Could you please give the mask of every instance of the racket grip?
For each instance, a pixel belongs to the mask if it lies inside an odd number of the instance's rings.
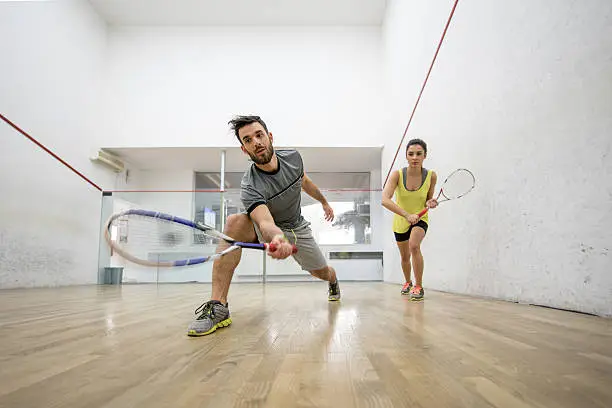
[[[276,244],[271,244],[273,243],[269,244],[268,243],[268,247],[271,253],[277,250],[277,248]],[[298,252],[296,245],[292,245],[292,253],[294,254]]]
[[[426,207],[417,214],[419,218],[423,216],[423,215],[427,213],[429,208],[427,207]]]

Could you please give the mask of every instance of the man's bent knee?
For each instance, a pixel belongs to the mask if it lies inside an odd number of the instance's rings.
[[[245,214],[231,214],[226,220],[224,231],[225,234],[236,240],[247,242],[257,241],[257,237],[254,228],[254,226],[249,216]]]
[[[311,274],[316,275],[324,274],[328,273],[329,269],[329,266],[325,266],[324,268],[318,269],[317,269],[310,271]]]
[[[310,271],[308,272],[312,275],[318,278],[323,280],[327,280],[330,276],[331,274],[331,270],[329,266],[328,266],[323,267],[323,268]]]

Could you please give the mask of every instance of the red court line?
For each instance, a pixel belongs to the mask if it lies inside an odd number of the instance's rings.
[[[59,161],[99,191],[103,191],[100,187],[70,165],[49,149],[35,139],[11,121],[0,113],[0,118],[31,141],[41,148],[46,152]]]
[[[109,190],[104,193],[219,193],[223,191],[220,190]],[[323,192],[375,192],[382,191],[382,189],[327,189],[319,188]],[[225,190],[224,192],[236,192],[240,189],[232,189],[230,190]]]
[[[110,190],[106,193],[217,193],[222,192],[221,190]]]
[[[459,0],[455,0],[455,2],[453,6],[447,22],[433,58],[426,76],[413,109],[406,127],[402,138],[399,144],[394,158],[390,166],[383,186],[385,186],[387,182],[398,154],[403,143],[408,130],[412,121],[417,108],[434,65],[438,54],[455,11]]]
[[[319,189],[323,192],[378,192],[383,190],[381,189],[353,189],[349,188],[343,189],[342,188],[338,189],[327,189],[321,188]]]

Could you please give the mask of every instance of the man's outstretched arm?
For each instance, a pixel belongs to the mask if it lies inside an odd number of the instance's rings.
[[[265,204],[261,204],[251,211],[250,216],[252,220],[256,223],[263,237],[264,241],[275,245],[279,248],[273,252],[269,252],[270,256],[277,259],[284,259],[292,254],[293,247],[286,239],[281,229],[276,225],[272,216],[268,208]]]
[[[304,173],[302,181],[302,189],[310,196],[321,203],[323,207],[325,213],[325,217],[326,221],[332,221],[334,218],[334,213],[332,208],[329,204],[326,199],[323,195],[320,190],[312,180]]]

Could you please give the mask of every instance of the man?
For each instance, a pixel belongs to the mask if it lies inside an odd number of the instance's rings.
[[[328,300],[335,301],[340,300],[340,291],[334,268],[328,266],[320,249],[314,239],[309,224],[301,215],[301,189],[322,204],[326,221],[332,221],[334,217],[333,210],[318,188],[305,173],[301,156],[296,150],[275,150],[272,145],[273,136],[262,119],[257,116],[237,116],[229,122],[236,136],[240,142],[242,151],[252,159],[253,163],[244,175],[241,184],[241,198],[247,214],[235,214],[228,217],[224,233],[236,240],[244,242],[254,242],[261,241],[276,244],[277,250],[267,253],[274,259],[284,259],[292,255],[303,269],[318,278],[329,282]],[[232,323],[227,300],[230,283],[241,256],[241,250],[236,250],[215,261],[213,267],[211,300],[203,304],[195,311],[197,318],[189,325],[188,336],[205,336]],[[220,243],[218,250],[222,250],[227,247],[227,243]],[[293,245],[297,245],[298,253],[292,254]]]

